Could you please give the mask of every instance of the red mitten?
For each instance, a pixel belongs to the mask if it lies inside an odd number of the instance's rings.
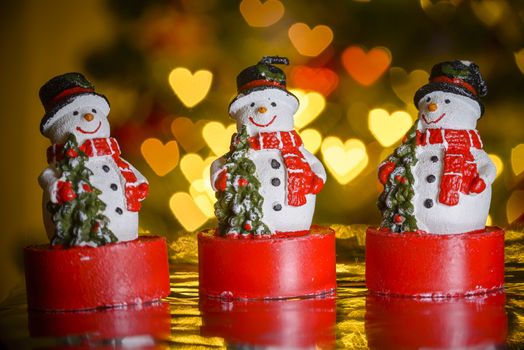
[[[138,195],[138,199],[141,201],[145,199],[147,197],[148,193],[149,187],[148,183],[142,183],[138,185],[137,189]]]
[[[474,193],[478,194],[482,192],[483,192],[486,187],[486,185],[483,179],[479,177],[477,177],[472,180],[469,191],[471,192],[469,193]]]
[[[379,167],[378,177],[380,182],[384,185],[387,183],[389,176],[396,166],[394,162],[386,162]]]
[[[318,194],[322,189],[324,185],[324,181],[320,177],[315,174],[314,173],[313,177],[310,190],[312,194]]]
[[[225,169],[221,171],[221,172],[217,177],[215,181],[215,188],[219,191],[225,191],[225,190],[227,186],[227,170]]]
[[[59,203],[64,203],[72,200],[76,198],[76,193],[74,192],[72,183],[68,181],[63,181],[59,180],[57,183],[56,198],[56,202]]]

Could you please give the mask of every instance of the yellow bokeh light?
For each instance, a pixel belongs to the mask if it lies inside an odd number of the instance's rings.
[[[368,157],[365,145],[363,142],[357,139],[350,139],[343,143],[338,137],[330,136],[324,139],[321,146],[321,150],[324,160],[324,162],[329,171],[340,184],[346,184],[353,180],[368,164]]]
[[[192,182],[189,188],[189,192],[193,199],[196,204],[203,213],[209,218],[214,218],[214,204],[216,200],[214,192],[209,184],[210,182],[208,178],[204,178],[202,179],[198,179]]]
[[[485,0],[481,1],[471,1],[470,4],[474,14],[484,23],[489,26],[494,26],[499,23],[503,16],[505,11],[506,5],[504,0]]]
[[[524,49],[522,49],[514,53],[514,55],[517,66],[521,72],[522,73],[524,74]]]
[[[390,50],[384,47],[377,47],[373,48],[366,53],[363,48],[356,46],[350,46],[343,51],[341,59],[344,67],[348,73],[355,81],[364,86],[369,86],[376,82],[386,71],[391,63],[392,57]]]
[[[215,217],[214,212],[214,206],[213,204],[205,194],[200,194],[202,195],[198,195],[192,196],[194,201],[197,206],[208,219]]]
[[[520,175],[524,170],[524,144],[520,144],[511,149],[511,163],[513,171],[515,175]]]
[[[204,160],[200,155],[191,153],[183,156],[180,162],[180,167],[183,174],[190,184],[191,183],[198,179],[202,179],[203,173],[205,169],[210,167],[210,164],[217,158],[213,157],[209,157]]]
[[[425,85],[428,81],[429,75],[426,71],[422,70],[414,70],[408,74],[403,68],[397,67],[391,67],[389,72],[391,83],[393,90],[398,97],[404,102],[408,105],[413,105],[413,97],[415,93],[421,86]]]
[[[185,230],[192,232],[202,226],[209,219],[199,208],[194,201],[192,197],[188,193],[182,192],[177,192],[172,195],[169,201],[169,206],[173,214]]]
[[[313,154],[317,153],[321,145],[322,141],[322,135],[317,130],[313,129],[306,129],[302,131],[301,130],[300,135],[304,144],[304,146],[307,150]]]
[[[141,144],[141,152],[144,158],[153,171],[159,176],[164,176],[175,168],[179,161],[179,149],[176,141],[170,141],[164,144],[159,140],[155,138],[148,138]]]
[[[502,173],[504,169],[504,165],[502,160],[498,155],[494,154],[488,154],[488,155],[495,165],[496,169],[496,177],[497,177]]]
[[[295,23],[289,28],[288,33],[290,39],[293,45],[301,55],[313,57],[317,56],[326,49],[333,39],[333,32],[327,25],[318,25],[311,29],[307,24],[301,23]]]
[[[213,121],[208,123],[203,127],[202,131],[202,135],[206,143],[216,156],[221,156],[228,152],[230,148],[231,138],[236,129],[236,124],[231,124],[226,127],[220,122]]]
[[[290,92],[294,94],[299,100],[300,105],[294,117],[294,121],[296,129],[301,129],[315,120],[324,109],[326,104],[325,98],[320,93],[316,92],[306,92],[302,90],[298,89],[291,89]]]
[[[285,9],[283,4],[277,0],[269,0],[262,2],[259,0],[243,0],[240,4],[240,12],[248,24],[253,27],[266,27],[275,23],[281,19],[284,14]]]
[[[384,109],[372,109],[368,115],[368,126],[371,132],[382,146],[389,147],[402,138],[412,125],[412,119],[409,113],[402,111],[396,111],[390,114]]]
[[[209,70],[198,70],[193,74],[186,68],[180,67],[172,70],[169,75],[168,80],[170,85],[174,92],[179,98],[183,104],[189,108],[193,107],[202,101],[206,96],[210,89],[212,81],[213,75]]]

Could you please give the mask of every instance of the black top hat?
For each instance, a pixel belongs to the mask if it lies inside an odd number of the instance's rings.
[[[477,102],[481,109],[481,116],[484,112],[484,106],[480,98],[487,95],[487,86],[480,72],[479,68],[475,63],[467,61],[455,60],[438,63],[433,67],[429,79],[429,83],[423,86],[415,93],[414,100],[415,105],[418,106],[418,102],[427,94],[434,91],[440,91],[453,93],[469,97]]]
[[[244,96],[254,91],[270,88],[276,88],[282,90],[293,97],[298,100],[295,96],[286,89],[286,75],[282,70],[273,64],[280,64],[289,65],[289,61],[286,57],[272,56],[264,56],[256,65],[248,67],[241,71],[237,77],[237,96],[231,101],[230,106],[239,98]]]
[[[95,92],[94,87],[81,73],[72,72],[54,77],[47,82],[40,88],[39,95],[41,101],[45,109],[45,113],[40,124],[40,130],[42,134],[45,128],[50,125],[54,118],[56,112],[66,105],[74,100],[77,96],[84,95],[94,95],[103,98],[109,106],[109,103],[104,95],[99,94]]]

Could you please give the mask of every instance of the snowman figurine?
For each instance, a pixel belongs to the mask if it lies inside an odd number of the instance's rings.
[[[79,149],[87,156],[85,166],[90,171],[89,184],[83,184],[83,190],[91,192],[93,187],[97,189],[98,199],[102,201],[104,220],[113,235],[111,241],[129,241],[138,237],[138,212],[148,192],[148,183],[142,174],[120,156],[121,152],[117,141],[110,137],[110,126],[107,118],[110,110],[106,97],[95,92],[93,85],[80,73],[68,73],[53,78],[43,85],[39,93],[41,101],[45,109],[45,114],[40,125],[40,132],[52,142],[47,152],[49,166],[43,171],[39,178],[39,183],[43,190],[44,220],[48,237],[52,240],[57,223],[53,221],[48,209],[49,203],[62,204],[72,200],[78,195],[73,191],[74,185],[65,181],[59,167],[60,161],[66,157],[63,150],[64,144],[74,136]]]
[[[480,136],[476,128],[477,121],[485,111],[480,98],[487,94],[487,87],[476,64],[468,61],[457,60],[438,64],[433,67],[428,83],[415,93],[414,102],[419,111],[418,120],[407,136],[403,144],[397,148],[391,156],[382,163],[379,169],[379,178],[384,187],[378,203],[383,215],[382,227],[390,229],[394,232],[419,231],[435,234],[454,234],[465,233],[484,229],[489,210],[491,197],[491,186],[496,176],[496,168],[484,150]]]
[[[238,132],[232,137],[231,152],[213,162],[211,168],[211,183],[219,199],[215,207],[220,226],[229,226],[223,227],[222,234],[248,234],[307,233],[310,229],[315,203],[316,194],[322,189],[326,179],[325,169],[319,160],[312,154],[306,150],[300,137],[294,129],[293,117],[299,106],[298,99],[286,89],[286,78],[284,72],[273,64],[289,64],[287,58],[279,57],[264,57],[258,63],[243,70],[237,77],[237,95],[229,105],[229,115],[236,120]],[[239,196],[242,188],[248,188],[254,194]],[[238,171],[244,171],[244,175],[240,176]]]

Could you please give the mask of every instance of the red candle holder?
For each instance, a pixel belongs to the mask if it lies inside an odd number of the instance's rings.
[[[168,262],[166,241],[164,237],[152,236],[142,236],[135,240],[96,247],[82,247],[60,248],[47,245],[29,246],[24,249],[25,268],[28,308],[34,310],[83,310],[104,307],[143,303],[157,300],[168,295],[170,291]]]
[[[226,299],[273,299],[322,294],[333,292],[336,288],[335,233],[331,228],[312,225],[310,232],[306,235],[271,238],[231,238],[215,235],[215,228],[198,233],[200,293],[207,296]],[[287,236],[284,232],[281,236]]]
[[[497,227],[487,227],[483,230],[468,233],[449,235],[440,235],[414,232],[394,233],[388,230],[369,227],[366,233],[366,283],[368,290],[372,293],[389,295],[401,295],[417,297],[446,297],[470,295],[485,293],[503,288],[504,278],[504,231]]]

